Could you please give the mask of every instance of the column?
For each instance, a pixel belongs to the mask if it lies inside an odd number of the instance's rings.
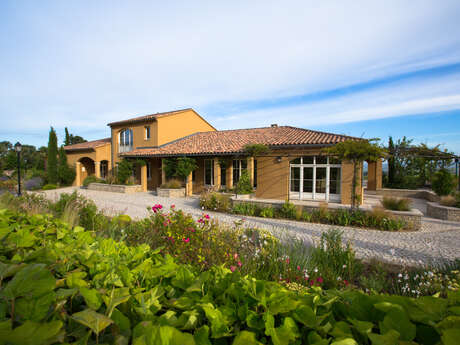
[[[187,176],[186,181],[186,196],[191,196],[193,193],[193,177],[192,179],[193,174],[192,172]]]
[[[231,159],[227,161],[226,172],[226,187],[229,189],[233,188],[233,162]]]
[[[247,166],[248,172],[250,179],[251,186],[254,187],[254,157],[248,157],[247,160]]]
[[[100,172],[100,161],[96,161],[94,162],[95,168],[95,175],[98,179],[99,178],[101,177]]]
[[[221,185],[221,177],[220,166],[219,162],[217,158],[214,158],[213,161],[213,168],[214,174],[213,178],[214,186],[213,190],[219,190]]]
[[[143,192],[147,192],[147,165],[142,165],[140,169],[141,184],[142,190]]]
[[[81,175],[81,162],[76,162],[76,170],[75,185],[79,187],[82,186]]]
[[[161,161],[161,183],[162,185],[166,183],[166,175],[164,167],[165,167],[164,160],[163,158]]]

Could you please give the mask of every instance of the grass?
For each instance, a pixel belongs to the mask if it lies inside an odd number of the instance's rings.
[[[161,185],[161,188],[170,189],[178,189],[183,188],[183,182],[177,179],[170,179],[165,183]]]
[[[381,202],[381,203],[384,208],[388,210],[399,211],[410,211],[411,201],[408,199],[404,198],[384,197],[383,198]]]

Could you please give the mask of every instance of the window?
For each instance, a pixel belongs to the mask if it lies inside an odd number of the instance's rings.
[[[146,140],[150,139],[150,126],[145,126],[145,140]]]
[[[214,185],[214,180],[213,182],[214,176],[214,167],[213,160],[207,160],[209,159],[205,160],[205,185]]]
[[[241,159],[243,160],[233,160],[233,185],[236,185],[238,182],[243,172],[243,171],[247,170],[247,160],[245,159]]]
[[[126,130],[122,130],[119,134],[119,151],[120,153],[127,152],[131,151],[133,148],[133,131],[130,129],[124,129]]]
[[[221,184],[222,186],[226,186],[226,167],[222,165],[220,165],[221,177]]]
[[[108,166],[108,162],[106,161],[101,161],[100,166],[100,177],[104,179],[107,177]]]
[[[150,180],[151,178],[151,162],[147,162],[146,164],[147,172],[147,179]]]

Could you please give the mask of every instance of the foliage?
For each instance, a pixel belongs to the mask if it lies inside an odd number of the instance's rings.
[[[263,144],[247,144],[243,147],[243,151],[246,153],[250,156],[254,157],[263,155],[268,153],[269,152],[269,148],[267,145]]]
[[[234,189],[235,193],[238,194],[249,194],[253,192],[253,189],[251,183],[249,174],[247,170],[244,170],[241,174],[240,178],[237,184]]]
[[[352,208],[357,208],[359,197],[356,193],[357,186],[358,170],[360,164],[365,161],[374,162],[384,157],[386,151],[371,140],[347,140],[330,147],[323,150],[328,154],[334,156],[341,160],[353,162],[353,176],[351,194]]]
[[[457,183],[455,175],[451,174],[447,169],[442,168],[434,174],[432,181],[432,188],[435,193],[440,196],[448,195],[454,192]]]
[[[179,180],[175,179],[170,179],[165,183],[160,186],[161,188],[172,189],[176,189],[183,188],[183,182]]]
[[[384,196],[381,202],[381,203],[384,208],[389,210],[400,211],[408,211],[410,210],[411,200],[406,198],[397,198]]]
[[[71,134],[70,134],[66,126],[65,128],[65,138],[64,145],[72,145],[85,142],[87,141],[80,136]]]
[[[104,183],[105,181],[99,178],[94,175],[90,175],[85,178],[82,184],[84,187],[88,187],[90,183]]]
[[[9,179],[7,180],[3,180],[5,181],[0,180],[0,190],[7,190],[13,193],[16,192],[17,192],[17,180],[15,179]]]
[[[120,184],[126,184],[133,173],[133,163],[127,159],[123,159],[118,163],[117,168],[117,183]]]
[[[188,265],[180,264],[171,256],[150,250],[146,245],[128,246],[122,242],[97,237],[80,227],[71,228],[60,220],[41,215],[27,216],[2,210],[0,216],[3,232],[3,240],[0,245],[0,266],[2,270],[0,292],[2,342],[10,344],[98,343],[169,344],[283,344],[378,344],[402,342],[416,344],[454,344],[456,340],[458,310],[460,306],[460,292],[450,291],[447,299],[428,296],[416,300],[406,297],[382,295],[368,295],[352,290],[325,290],[315,287],[294,292],[277,283],[258,280],[222,266],[213,266],[210,270],[199,272]],[[333,256],[342,255],[339,249]]]
[[[176,176],[185,180],[193,171],[197,169],[197,166],[196,161],[194,158],[186,157],[178,157],[177,160],[175,175]]]
[[[275,211],[273,207],[269,206],[267,207],[265,207],[260,210],[259,215],[260,217],[269,218],[273,218],[275,215]]]
[[[444,195],[446,196],[441,196],[440,201],[439,203],[444,206],[453,207],[454,207],[457,205],[457,201],[455,197],[456,196],[450,195]]]
[[[295,219],[296,218],[297,210],[296,206],[292,203],[287,200],[286,200],[281,207],[278,212],[278,215],[283,218],[291,219]]]
[[[163,158],[162,161],[163,170],[167,178],[171,178],[175,176],[176,171],[177,159],[173,158]]]
[[[253,203],[247,203],[244,202],[240,203],[235,203],[232,208],[232,213],[245,215],[250,216],[257,216],[260,214],[261,208],[257,205]]]
[[[60,185],[67,186],[72,184],[75,179],[76,173],[75,169],[69,166],[67,162],[67,156],[65,151],[63,147],[61,146],[59,150],[59,155],[58,176]]]
[[[209,191],[210,192],[205,192],[200,195],[200,207],[203,209],[222,212],[229,212],[231,209],[231,203],[230,196],[215,192]]]
[[[59,182],[58,173],[57,159],[58,153],[57,142],[57,138],[55,130],[51,127],[49,134],[48,149],[47,170],[46,168],[48,180],[49,184],[56,184]]]
[[[42,188],[42,190],[50,190],[57,189],[57,185],[55,184],[45,184]]]

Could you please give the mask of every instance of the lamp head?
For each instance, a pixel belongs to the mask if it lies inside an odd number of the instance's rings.
[[[17,152],[21,152],[22,148],[22,146],[20,142],[17,142],[14,146],[15,151]]]

